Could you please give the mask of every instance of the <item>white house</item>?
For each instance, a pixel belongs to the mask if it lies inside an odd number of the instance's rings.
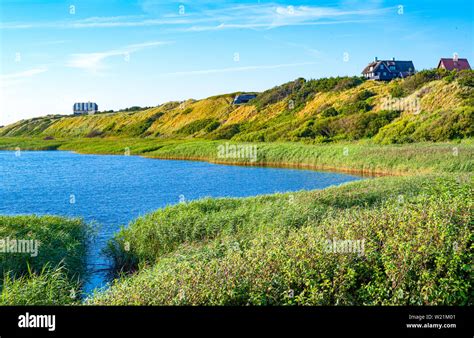
[[[73,114],[75,115],[90,114],[94,114],[98,112],[98,106],[96,103],[90,102],[86,102],[88,103],[75,103],[73,107]]]

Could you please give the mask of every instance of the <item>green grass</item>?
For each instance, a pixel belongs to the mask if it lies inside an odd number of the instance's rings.
[[[383,146],[367,142],[310,145],[299,143],[237,143],[233,142],[229,144],[244,144],[257,146],[257,159],[254,163],[248,158],[218,158],[218,146],[227,144],[225,140],[216,141],[198,140],[166,140],[107,138],[100,139],[44,140],[21,138],[0,138],[0,149],[14,149],[18,147],[22,149],[43,150],[50,149],[69,150],[82,153],[97,154],[111,154],[124,155],[128,149],[131,155],[140,155],[154,158],[187,159],[239,164],[256,165],[283,165],[312,168],[359,172],[365,173],[406,174],[438,172],[472,172],[474,168],[474,148],[472,138],[457,142],[435,143],[422,143],[399,145],[389,145]]]
[[[323,190],[240,199],[208,199],[162,209],[138,219],[120,232],[111,246],[110,254],[115,258],[119,268],[136,273],[118,278],[109,290],[97,294],[87,301],[92,304],[119,305],[400,305],[464,305],[473,303],[472,273],[471,269],[473,244],[472,228],[473,216],[472,178],[467,175],[454,177],[442,175],[374,179]],[[365,240],[365,254],[326,252],[325,247],[326,239]]]
[[[27,304],[53,304],[61,303],[64,298],[64,290],[74,289],[79,292],[79,280],[85,276],[85,261],[87,242],[90,235],[90,228],[78,219],[69,219],[52,216],[0,216],[0,240],[27,240],[38,241],[37,253],[0,252],[0,273],[4,280],[0,282],[0,304]]]
[[[14,278],[7,274],[4,278],[3,285],[0,294],[0,305],[16,306],[27,305],[31,306],[36,305],[67,305],[78,304],[79,300],[81,285],[79,279],[71,279],[63,265],[52,268],[46,264],[40,272],[28,272],[28,274]]]

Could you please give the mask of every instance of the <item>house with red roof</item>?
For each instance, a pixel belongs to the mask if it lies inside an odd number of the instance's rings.
[[[457,58],[459,57],[455,54],[453,58],[441,58],[438,64],[438,69],[444,69],[449,71],[456,70],[460,71],[461,70],[470,70],[471,68],[467,59],[463,58]]]

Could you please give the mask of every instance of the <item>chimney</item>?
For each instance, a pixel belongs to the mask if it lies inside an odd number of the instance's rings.
[[[376,63],[378,60],[378,58],[376,56],[374,60]]]
[[[453,55],[453,61],[456,62],[458,61],[458,55],[459,54],[455,53]]]
[[[394,58],[393,56],[392,61],[395,61],[395,57]]]

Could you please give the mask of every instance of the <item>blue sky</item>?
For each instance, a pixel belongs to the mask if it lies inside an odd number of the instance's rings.
[[[317,78],[330,76],[359,75],[364,66],[375,57],[413,60],[417,70],[436,67],[439,57],[451,57],[454,52],[474,63],[474,1],[460,0],[450,3],[436,0],[364,1],[226,1],[104,0],[100,1],[86,0],[55,1],[51,0],[1,0],[0,8],[0,125],[26,118],[54,113],[70,114],[74,102],[97,101],[100,110],[118,109],[135,105],[152,106],[171,100],[195,99],[236,91],[261,91],[297,78]]]

